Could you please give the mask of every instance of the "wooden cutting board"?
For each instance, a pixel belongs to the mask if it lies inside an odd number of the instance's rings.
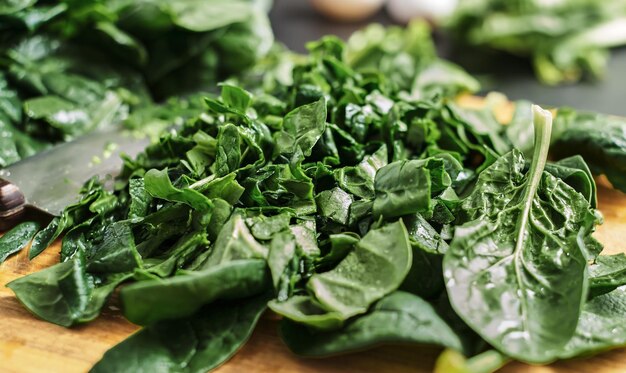
[[[39,320],[23,308],[9,289],[3,285],[14,279],[46,267],[58,262],[60,246],[59,241],[33,261],[28,261],[26,249],[0,265],[0,372],[22,373],[27,372],[66,373],[85,372],[100,359],[103,353],[138,329],[121,315],[116,299],[111,299],[99,318],[91,323],[68,329]],[[324,359],[304,359],[293,356],[277,336],[278,321],[268,313],[260,322],[248,343],[229,361],[216,371],[221,373],[257,372],[261,373],[320,372],[336,373],[379,372],[431,372],[440,349],[431,347],[407,346],[385,346],[364,352]],[[612,189],[606,180],[600,178],[598,187],[599,207],[605,218],[604,224],[599,227],[595,235],[605,246],[604,254],[626,252],[626,195]],[[626,349],[619,349],[590,358],[566,361],[542,367],[533,367],[520,363],[512,363],[502,369],[502,373],[568,373],[573,372],[618,373],[626,372]],[[510,116],[510,107],[504,107],[497,113],[503,118]],[[467,99],[464,103],[468,106],[481,105],[481,100]]]

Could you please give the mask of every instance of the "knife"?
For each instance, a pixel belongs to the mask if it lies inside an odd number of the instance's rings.
[[[149,139],[137,137],[128,132],[117,129],[104,130],[85,135],[74,141],[55,146],[48,150],[22,160],[0,171],[0,232],[8,229],[21,220],[28,206],[49,215],[58,216],[66,206],[78,200],[79,192],[85,181],[96,175],[102,180],[116,176],[121,170],[122,160],[119,156],[123,153],[133,158],[149,144]]]

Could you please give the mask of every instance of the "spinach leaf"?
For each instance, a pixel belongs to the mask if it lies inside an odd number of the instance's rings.
[[[277,233],[272,237],[269,254],[267,259],[278,301],[285,301],[292,293],[296,283],[303,277],[310,275],[308,268],[313,260],[318,257],[320,253],[314,231],[304,226],[300,226],[296,225]]]
[[[0,238],[0,264],[6,260],[11,255],[25,248],[32,240],[39,229],[39,224],[32,222],[25,222],[18,225],[1,237]]]
[[[327,190],[320,193],[316,198],[316,202],[321,216],[342,225],[347,225],[349,216],[350,207],[353,201],[352,196],[340,188],[336,187],[331,190]]]
[[[32,245],[29,250],[29,259],[33,259],[56,240],[58,237],[70,227],[83,223],[94,217],[98,213],[105,213],[111,211],[93,211],[92,206],[98,206],[99,202],[103,200],[110,201],[110,192],[105,191],[102,185],[94,177],[86,182],[81,191],[82,197],[77,203],[67,206],[59,217],[53,218],[47,227],[37,233],[33,239]],[[110,204],[109,207],[114,208],[116,204]]]
[[[551,127],[551,113],[534,106],[535,148],[531,169],[524,175],[523,171],[525,163],[521,153],[514,151],[502,157],[481,174],[473,192],[462,205],[468,222],[456,228],[454,238],[443,262],[446,285],[452,305],[461,318],[486,340],[503,353],[523,361],[543,363],[556,359],[561,349],[573,335],[587,291],[587,279],[584,241],[595,225],[595,218],[587,200],[566,184],[543,171],[548,151]],[[561,316],[557,319],[552,317],[555,311]]]
[[[177,188],[173,186],[168,175],[167,169],[161,171],[154,169],[147,171],[144,177],[144,181],[146,190],[151,196],[173,202],[179,202],[184,203],[200,211],[207,211],[212,207],[212,203],[208,198],[197,191],[188,187],[184,188]]]
[[[252,234],[256,239],[263,240],[267,240],[272,239],[275,234],[287,228],[291,219],[291,213],[284,212],[270,217],[268,217],[261,215],[253,217],[247,219],[246,222],[249,227]]]
[[[592,113],[577,112],[571,109],[561,108],[555,121],[555,133],[553,137],[553,143],[552,150],[556,157],[561,158],[574,155],[581,155],[593,173],[606,175],[615,188],[626,191],[626,179],[623,174],[626,169],[626,160],[624,148],[624,142],[626,122],[620,118]]]
[[[152,202],[152,196],[148,192],[145,187],[145,178],[133,178],[129,180],[129,192],[131,200],[129,208],[128,218],[132,219],[137,218],[143,218],[148,214],[151,202]]]
[[[324,99],[320,99],[317,101],[307,105],[300,106],[289,113],[284,117],[281,131],[276,133],[275,138],[276,145],[275,152],[276,155],[287,154],[285,155],[293,154],[299,151],[305,156],[311,155],[313,147],[324,132],[327,114],[326,107],[326,103]]]
[[[284,301],[273,300],[268,303],[270,309],[280,315],[296,322],[302,324],[315,328],[323,330],[329,330],[336,329],[342,325],[346,318],[339,312],[325,310],[324,307],[311,297],[302,295],[297,295],[291,297]]]
[[[589,266],[589,276],[590,296],[592,297],[610,292],[619,287],[626,285],[626,255],[622,253],[618,254],[612,255],[601,255],[596,258],[594,263]]]
[[[432,173],[442,175],[444,185],[451,185],[451,180],[445,171],[443,161],[436,159],[422,160],[396,161],[381,168],[376,174],[374,187],[376,192],[373,208],[374,215],[389,218],[420,212],[427,213],[432,210],[431,192],[436,188],[434,177],[430,178]]]
[[[545,170],[569,185],[584,196],[589,202],[594,209],[597,206],[596,185],[590,170],[582,157],[578,155],[562,159],[555,163],[546,163]]]
[[[130,226],[122,222],[117,222],[107,227],[103,233],[104,240],[99,244],[93,247],[86,265],[88,271],[92,273],[112,273],[129,272],[142,265],[142,259],[136,248],[134,238]]]
[[[340,313],[344,319],[366,312],[370,304],[398,288],[409,271],[412,254],[407,231],[401,220],[376,229],[370,230],[355,246],[355,250],[349,253],[333,270],[323,273],[313,275],[306,286],[325,309]]]
[[[241,161],[241,152],[240,148],[241,140],[236,125],[228,124],[220,128],[217,140],[217,149],[215,163],[216,172],[215,173],[216,176],[224,176],[238,169]]]
[[[142,325],[148,325],[161,320],[181,318],[191,316],[203,306],[220,299],[236,299],[258,294],[267,289],[270,282],[265,261],[256,259],[230,261],[201,271],[186,271],[168,279],[141,281],[124,287],[120,293],[124,314],[131,322]]]
[[[214,304],[203,308],[194,315],[186,318],[170,321],[162,321],[144,328],[106,352],[103,357],[90,371],[95,373],[100,372],[135,372],[139,370],[148,370],[152,372],[204,372],[214,369],[229,359],[246,342],[263,312],[266,308],[267,296],[261,295],[250,299]]]
[[[448,245],[428,222],[421,215],[417,214],[404,220],[406,223],[412,250],[412,261],[410,270],[400,288],[401,290],[412,293],[426,299],[433,299],[440,295],[445,288],[442,268],[443,256],[448,249]]]
[[[329,332],[315,331],[292,321],[282,321],[281,326],[281,336],[291,350],[298,355],[307,356],[327,356],[361,350],[388,343],[410,343],[442,345],[461,351],[461,343],[458,336],[437,314],[434,308],[428,303],[416,296],[398,290],[386,296],[377,302],[367,314],[363,315],[348,323],[341,329]]]
[[[83,258],[75,258],[53,266],[10,282],[7,286],[13,290],[21,303],[36,315],[47,321],[63,326],[70,326],[77,323],[90,321],[98,316],[100,310],[108,297],[119,284],[130,277],[127,273],[109,277],[108,282],[97,287],[94,282],[94,278],[86,272]]]
[[[570,358],[588,355],[619,347],[626,345],[626,331],[622,322],[624,313],[626,309],[626,288],[620,287],[608,293],[596,296],[585,304],[582,310],[575,333],[569,342],[564,346],[559,354],[560,358]]]
[[[620,138],[621,134],[620,126],[624,125],[619,119],[590,113],[580,113],[568,108],[560,108],[554,122],[554,128],[551,141],[552,145],[551,152],[554,158],[562,158],[554,164],[548,163],[545,170],[562,179],[589,199],[593,207],[597,205],[596,196],[596,185],[590,173],[607,174],[617,189],[621,188],[619,180],[619,169],[621,161],[619,157]],[[531,116],[531,103],[524,101],[517,101],[515,108],[515,113],[513,119],[506,129],[506,137],[511,144],[526,153],[533,149],[532,139],[534,130],[528,123]],[[611,141],[610,145],[604,144],[605,141]]]
[[[218,235],[209,257],[203,268],[210,268],[231,261],[245,259],[266,259],[268,255],[268,248],[256,241],[250,232],[241,215],[234,213],[228,222],[223,226]]]
[[[341,188],[361,198],[370,199],[375,197],[374,181],[376,174],[379,169],[387,164],[387,148],[384,144],[373,154],[365,157],[357,166],[351,166],[340,168],[334,172],[334,177]]]

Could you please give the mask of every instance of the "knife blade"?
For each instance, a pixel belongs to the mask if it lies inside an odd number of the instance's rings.
[[[97,175],[101,180],[114,177],[119,173],[122,165],[121,153],[134,157],[148,145],[150,139],[137,137],[126,131],[114,130],[98,131],[86,135],[74,141],[58,145],[46,151],[20,161],[0,171],[0,231],[8,229],[18,221],[28,205],[49,215],[59,215],[64,207],[78,200],[78,194],[85,181]]]

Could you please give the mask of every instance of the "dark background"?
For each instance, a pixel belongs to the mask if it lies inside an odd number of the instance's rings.
[[[626,116],[626,47],[613,50],[605,77],[602,81],[584,81],[577,84],[552,87],[541,85],[534,76],[529,58],[523,59],[497,53],[485,53],[485,51],[457,51],[446,40],[445,36],[438,33],[435,37],[440,55],[459,64],[481,80],[484,92],[495,90],[505,93],[511,100],[526,99],[543,105],[554,106],[570,106],[581,109]],[[382,11],[374,17],[363,22],[353,23],[340,23],[327,19],[315,12],[307,0],[274,0],[274,6],[270,15],[276,38],[293,50],[304,53],[306,42],[317,39],[326,34],[334,34],[345,39],[355,30],[365,27],[368,23],[375,22],[386,24],[392,23],[388,16]]]

